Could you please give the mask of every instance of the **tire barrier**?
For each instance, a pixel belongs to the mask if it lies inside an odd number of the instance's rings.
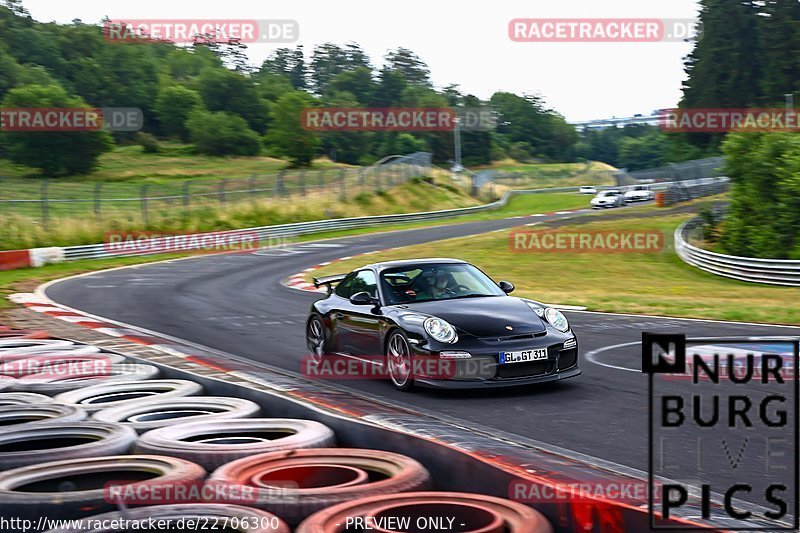
[[[95,412],[92,418],[99,421],[120,423],[131,427],[140,433],[176,424],[195,423],[203,422],[207,423],[221,419],[237,419],[250,418],[258,415],[260,411],[260,405],[246,399],[214,396],[206,397],[191,397],[172,399],[161,399],[106,409]]]
[[[0,427],[7,428],[18,428],[34,423],[40,424],[46,422],[73,422],[82,421],[86,419],[88,415],[84,410],[76,406],[51,403],[37,404],[29,404],[0,406]]]
[[[13,367],[14,364],[19,364],[20,361],[35,361],[39,360],[43,361],[58,360],[92,361],[100,358],[109,363],[121,363],[125,361],[125,357],[118,354],[113,354],[101,352],[98,348],[90,346],[86,347],[77,346],[71,349],[67,347],[60,349],[51,349],[45,348],[41,350],[35,350],[31,351],[26,349],[19,351],[12,349],[4,350],[0,350],[0,365]]]
[[[520,503],[485,495],[453,492],[415,492],[368,497],[339,504],[315,513],[300,524],[294,533],[327,533],[346,529],[348,525],[357,530],[361,528],[383,533],[390,531],[387,525],[392,524],[404,531],[448,530],[467,533],[552,533],[553,529],[548,520],[540,513]]]
[[[10,392],[6,393],[0,393],[0,407],[14,405],[39,404],[53,402],[52,398],[43,394],[29,393],[17,393]]]
[[[113,512],[87,517],[87,521],[97,524],[111,524],[126,520],[132,530],[140,529],[134,524],[142,523],[141,531],[146,531],[149,518],[154,517],[166,525],[168,531],[214,531],[260,533],[291,533],[287,524],[275,515],[258,509],[236,505],[212,504],[169,504],[128,509],[123,512]],[[51,529],[44,533],[116,533],[119,529],[101,528],[91,529]],[[202,527],[191,527],[197,525]]]
[[[217,482],[253,487],[256,495],[254,506],[273,512],[294,526],[310,515],[326,507],[368,496],[384,495],[425,490],[431,487],[431,476],[425,467],[410,457],[383,451],[346,448],[329,448],[273,452],[239,459],[222,466],[211,474],[210,479]]]
[[[128,381],[95,385],[59,394],[54,397],[55,402],[79,405],[90,413],[108,408],[139,403],[145,400],[162,400],[199,394],[203,391],[202,386],[192,381],[175,379],[162,379],[158,380],[150,380]]]
[[[164,486],[202,482],[206,473],[200,466],[181,459],[168,457],[122,455],[44,462],[0,473],[0,516],[37,519],[41,516],[56,519],[70,519],[115,510],[117,506],[107,486],[111,483],[129,482],[132,488],[149,484]]]
[[[12,389],[15,384],[16,380],[4,376],[0,376],[0,392],[3,391],[7,390]]]
[[[100,349],[93,346],[77,345],[70,341],[54,339],[25,339],[8,338],[4,339],[0,339],[0,357],[6,358],[6,357],[22,355],[29,356],[61,350],[73,350],[77,349],[89,353],[98,353]]]
[[[38,330],[16,329],[3,326],[0,326],[0,339],[45,339],[49,337],[49,334],[44,330]]]
[[[117,424],[93,421],[53,422],[25,425],[18,428],[13,427],[0,430],[0,471],[45,462],[56,457],[65,460],[128,453],[135,443],[136,433],[130,428]]]
[[[55,362],[47,371],[19,377],[11,388],[16,391],[40,393],[50,395],[58,394],[86,387],[117,382],[140,381],[156,378],[160,373],[159,369],[153,365],[125,363],[119,364],[108,364],[103,361],[96,361],[100,364],[96,368],[91,361],[67,361]],[[74,375],[69,375],[71,366],[75,366]],[[91,373],[94,367],[96,373]]]
[[[336,445],[333,431],[323,424],[309,420],[261,418],[256,419],[221,420],[189,422],[147,432],[140,437],[134,450],[138,453],[165,455],[179,457],[195,462],[210,471],[234,460],[263,453],[287,450],[314,448],[328,448]]]
[[[0,350],[0,362],[3,366],[10,365],[15,362],[20,360],[33,361],[39,360],[48,361],[92,361],[99,360],[112,364],[119,364],[124,363],[127,359],[123,356],[118,354],[103,352],[96,348],[91,346],[87,347],[79,347],[69,350],[65,349],[31,353],[10,354],[6,355]]]
[[[190,531],[179,520],[194,517],[212,507],[234,509],[217,517],[234,519],[224,531],[254,531],[254,513],[268,521],[268,531],[285,531],[302,523],[300,531],[332,533],[346,528],[331,526],[330,505],[333,512],[356,505],[352,513],[378,520],[423,519],[432,531],[448,529],[431,527],[435,520],[458,516],[461,525],[450,531],[525,533],[552,532],[551,527],[540,514],[515,502],[468,493],[421,492],[433,489],[431,475],[416,459],[384,451],[334,448],[334,434],[327,426],[307,420],[258,419],[259,405],[241,398],[192,396],[203,393],[203,386],[191,380],[167,379],[103,382],[50,396],[27,392],[0,392],[0,516],[32,520],[89,518],[103,512],[110,518],[140,516],[144,520],[175,516],[174,531]],[[462,464],[455,450],[445,448],[451,440],[421,443],[419,456],[431,461],[432,472],[442,475],[442,490],[470,489],[502,495],[495,487],[502,475],[483,477],[493,465]],[[63,361],[82,361],[110,355],[125,360],[123,356],[102,352],[99,348],[57,339],[0,339],[0,364],[51,357]],[[571,504],[554,512],[548,505],[541,509],[561,530],[611,525],[619,532],[624,525],[638,531],[647,520],[638,508],[623,516],[624,510],[615,507],[597,508],[590,505]],[[379,447],[397,444],[386,436],[386,427],[365,427],[366,434],[355,432],[349,441]],[[372,523],[367,527],[346,527],[347,531],[384,530]],[[280,407],[273,412],[303,417],[301,409],[285,411]],[[91,416],[91,420],[66,421],[70,411],[75,416]],[[338,418],[323,417],[341,431]],[[188,371],[175,370],[169,376],[191,375]],[[472,446],[469,434],[457,436]],[[0,384],[18,381],[0,376]],[[216,391],[214,379],[203,381]],[[506,443],[496,450],[504,457]],[[128,455],[132,450],[153,455]],[[452,468],[442,462],[456,460]],[[206,470],[214,472],[206,482]]]

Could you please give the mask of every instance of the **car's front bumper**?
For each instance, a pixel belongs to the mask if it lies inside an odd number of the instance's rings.
[[[488,338],[462,338],[454,345],[443,345],[415,344],[414,349],[414,356],[426,359],[438,359],[440,351],[465,351],[471,354],[470,358],[451,360],[446,376],[415,375],[415,383],[423,386],[441,388],[484,388],[513,386],[561,380],[579,375],[581,371],[579,366],[577,341],[571,331],[564,333],[556,333],[548,327],[548,333],[527,338],[516,338],[511,340]],[[547,359],[519,363],[499,364],[499,352],[504,351],[517,351],[547,348]],[[575,338],[575,347],[564,348],[564,343]]]
[[[577,364],[574,367],[566,371],[557,372],[553,374],[496,380],[442,380],[418,378],[415,379],[415,385],[423,387],[446,389],[470,389],[493,388],[520,386],[556,381],[566,379],[580,375],[582,371]]]

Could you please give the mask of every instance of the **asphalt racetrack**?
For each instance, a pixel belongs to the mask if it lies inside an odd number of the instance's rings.
[[[431,243],[430,257],[438,256],[434,241],[512,227],[531,222],[552,222],[571,217],[570,224],[591,217],[583,214],[552,214],[545,217],[480,221],[417,229],[346,237],[255,253],[207,256],[114,270],[68,279],[48,287],[47,294],[52,300],[89,313],[169,335],[253,361],[299,373],[301,356],[305,355],[305,322],[310,304],[322,295],[288,288],[280,284],[284,278],[325,261],[364,252],[427,242]],[[509,389],[450,391],[417,390],[413,393],[398,392],[387,383],[368,379],[338,383],[387,402],[463,421],[467,427],[517,439],[544,442],[569,454],[570,450],[640,470],[647,470],[647,377],[639,372],[641,331],[684,333],[690,336],[775,336],[800,335],[800,328],[580,312],[565,312],[578,336],[583,374],[577,378],[549,384]],[[764,451],[754,447],[746,449],[735,474],[721,476],[720,483],[735,482],[737,476],[751,481],[763,476],[763,464],[754,459]],[[617,210],[597,216],[626,217],[626,210]],[[723,454],[720,450],[707,450],[710,455]],[[763,504],[762,499],[739,496]],[[652,214],[663,214],[665,210],[652,210]]]

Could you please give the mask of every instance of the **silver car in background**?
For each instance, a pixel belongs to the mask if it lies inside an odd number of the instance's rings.
[[[620,207],[625,205],[625,198],[621,190],[614,189],[610,189],[599,192],[591,201],[591,205],[594,209],[614,207]]]

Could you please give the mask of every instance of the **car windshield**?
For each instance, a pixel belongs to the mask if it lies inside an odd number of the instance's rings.
[[[456,263],[457,264],[421,264],[401,268],[387,269],[381,273],[381,286],[384,297],[389,305],[473,297],[494,296],[502,296],[506,294],[487,276],[473,265]]]

